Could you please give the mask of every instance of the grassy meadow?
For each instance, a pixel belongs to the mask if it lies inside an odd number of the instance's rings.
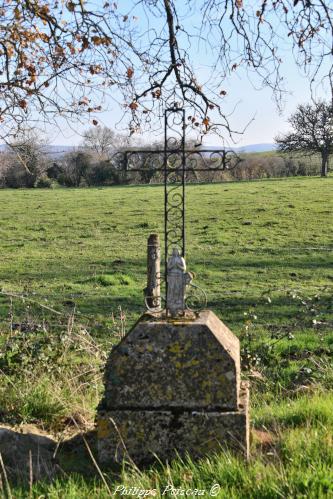
[[[128,465],[117,475],[106,474],[107,487],[100,479],[88,456],[83,459],[84,474],[72,463],[61,463],[66,472],[52,483],[36,483],[29,491],[30,496],[55,498],[106,497],[120,484],[157,490],[157,496],[162,496],[167,483],[187,489],[205,489],[208,498],[211,485],[218,483],[221,487],[218,498],[333,497],[333,177],[324,179],[308,177],[205,185],[188,185],[187,190],[187,267],[196,274],[195,282],[207,292],[208,304],[241,340],[244,378],[251,380],[252,457],[249,463],[223,452],[198,462],[178,460],[167,466],[160,465],[141,471]],[[95,409],[101,395],[103,364],[111,347],[144,311],[143,300],[146,272],[146,241],[150,233],[159,232],[163,243],[163,188],[159,186],[130,186],[109,188],[36,190],[1,190],[0,251],[0,421],[12,425],[28,424],[54,435],[67,435],[79,428],[83,431],[93,428]],[[12,497],[28,497],[25,486],[12,485]]]

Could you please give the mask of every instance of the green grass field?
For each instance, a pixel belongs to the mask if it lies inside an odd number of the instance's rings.
[[[325,179],[304,178],[187,186],[187,267],[196,274],[196,281],[207,293],[209,306],[241,338],[245,376],[251,380],[252,459],[249,463],[223,453],[197,463],[188,460],[139,472],[127,466],[120,475],[107,477],[112,492],[119,483],[157,490],[160,497],[167,483],[188,489],[203,488],[208,491],[214,482],[221,485],[220,497],[250,498],[299,497],[333,497],[333,292],[333,177]],[[159,186],[133,186],[96,189],[0,190],[1,215],[0,226],[0,336],[1,354],[0,419],[9,424],[29,423],[59,435],[73,417],[84,428],[91,428],[102,387],[102,370],[107,351],[142,313],[146,266],[146,241],[150,232],[163,232],[163,188]],[[76,473],[69,466],[67,475],[50,484],[36,484],[30,492],[32,497],[108,497],[109,491],[90,467],[91,475]],[[13,497],[27,497],[25,488],[15,488]]]

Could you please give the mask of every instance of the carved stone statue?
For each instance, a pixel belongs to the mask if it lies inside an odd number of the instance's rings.
[[[168,284],[167,299],[167,308],[173,318],[184,313],[185,305],[185,297],[186,285],[189,281],[189,275],[186,271],[186,266],[185,259],[179,254],[179,250],[174,248],[172,254],[167,263],[167,280]]]

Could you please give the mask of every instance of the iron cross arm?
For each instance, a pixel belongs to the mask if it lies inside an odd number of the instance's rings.
[[[236,152],[230,149],[194,148],[185,148],[185,156],[186,162],[185,169],[185,173],[200,173],[219,172],[232,170],[244,160],[238,156]],[[117,170],[129,173],[144,173],[150,171],[152,175],[164,172],[164,152],[160,149],[128,149],[114,153],[110,160],[111,165]]]

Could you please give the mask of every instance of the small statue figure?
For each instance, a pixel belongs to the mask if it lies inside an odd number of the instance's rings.
[[[186,266],[185,259],[180,254],[178,249],[174,248],[167,264],[167,281],[168,285],[167,298],[167,309],[173,317],[184,314],[185,306],[185,296],[186,286],[191,280],[191,274],[186,272]]]

